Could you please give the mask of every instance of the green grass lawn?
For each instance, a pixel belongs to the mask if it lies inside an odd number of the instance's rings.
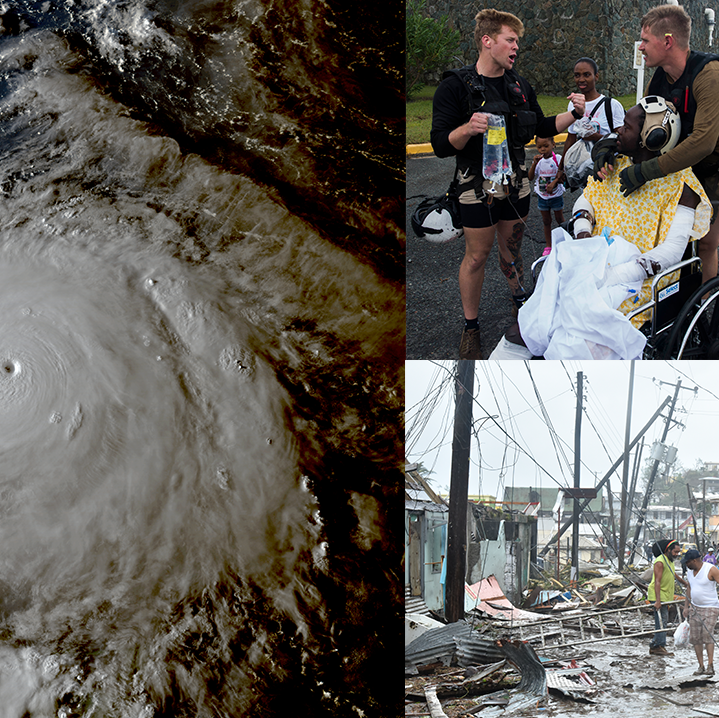
[[[432,99],[436,87],[424,87],[406,103],[406,138],[407,144],[417,144],[429,142],[432,112]],[[538,101],[545,115],[550,116],[566,111],[567,105],[567,97],[552,97],[544,95],[538,95]],[[636,96],[632,94],[616,98],[621,102],[625,109],[632,107],[636,102]]]

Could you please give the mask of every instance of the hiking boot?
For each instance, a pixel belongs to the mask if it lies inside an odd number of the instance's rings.
[[[692,674],[695,675],[703,675],[707,672],[705,668],[702,666],[701,666]]]
[[[674,654],[666,650],[665,646],[654,646],[649,648],[649,653],[652,655],[670,656],[674,655]]]
[[[479,329],[465,329],[462,334],[459,351],[459,355],[460,359],[477,359],[481,360],[482,358],[480,340],[480,334]]]
[[[708,666],[704,670],[704,674],[708,676],[713,676],[715,673],[713,666],[713,664],[708,664]]]

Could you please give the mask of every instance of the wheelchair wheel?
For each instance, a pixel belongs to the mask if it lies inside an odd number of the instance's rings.
[[[719,359],[719,277],[715,277],[699,287],[685,303],[674,323],[663,355],[663,359]]]

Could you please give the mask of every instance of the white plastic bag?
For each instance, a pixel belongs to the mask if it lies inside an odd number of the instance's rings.
[[[584,117],[574,123],[574,132],[579,138],[583,139],[598,133],[601,134],[601,128],[600,123],[596,120],[594,120],[590,117]]]
[[[676,628],[674,635],[674,647],[678,648],[689,647],[690,628],[687,618]]]
[[[578,139],[567,151],[564,156],[564,167],[567,183],[572,190],[585,187],[588,179],[593,169],[593,161],[591,155],[593,144],[583,139]]]

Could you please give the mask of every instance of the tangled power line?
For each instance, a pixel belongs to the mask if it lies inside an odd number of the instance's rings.
[[[476,395],[473,404],[481,410],[482,416],[473,419],[471,432],[476,446],[477,458],[472,463],[477,472],[479,494],[482,495],[483,474],[493,472],[497,474],[496,498],[501,502],[508,487],[514,489],[516,468],[522,455],[535,465],[534,488],[542,490],[545,478],[560,488],[571,486],[573,479],[573,447],[561,437],[554,425],[548,405],[569,393],[576,395],[576,388],[565,362],[557,362],[562,366],[569,386],[552,385],[553,397],[545,400],[542,396],[539,381],[528,362],[523,362],[535,400],[530,399],[514,379],[500,363],[479,362],[479,367],[494,404],[494,409],[487,409]],[[433,472],[442,447],[451,445],[453,432],[456,362],[433,362],[434,369],[425,397],[406,410],[406,456],[423,463],[428,457],[434,456],[428,472]],[[623,440],[617,428],[624,422],[616,422],[603,404],[597,391],[590,402],[584,402],[582,410],[610,463],[623,449]],[[534,414],[545,428],[557,462],[557,469],[553,471],[540,464],[527,447],[531,444],[523,437],[518,419],[526,413]],[[499,466],[490,466],[481,447],[488,439],[503,444]],[[609,490],[614,506],[621,506],[621,496]],[[595,472],[582,460],[582,468],[595,477]],[[637,515],[640,510],[634,506],[626,506],[627,510]],[[424,433],[430,431],[430,439],[426,438],[419,448]],[[515,390],[516,396],[510,397],[508,384]],[[704,389],[713,399],[719,399],[713,392]],[[480,431],[488,438],[480,441]],[[529,482],[525,479],[522,483],[525,487]]]

